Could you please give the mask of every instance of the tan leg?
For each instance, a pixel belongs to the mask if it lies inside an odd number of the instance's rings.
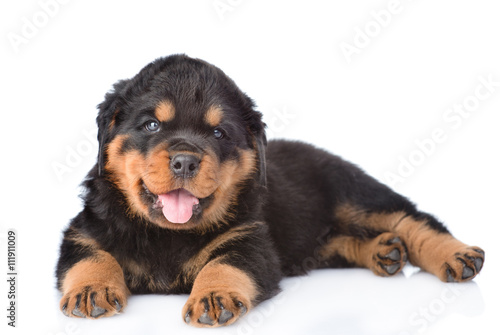
[[[459,282],[471,280],[478,274],[481,269],[484,262],[484,252],[481,248],[467,245],[454,238],[451,234],[439,232],[427,225],[425,221],[416,220],[410,217],[405,217],[397,224],[394,227],[395,232],[404,240],[408,248],[408,254],[410,262],[424,270],[435,275],[443,281],[452,282]]]
[[[218,263],[216,259],[207,264],[200,272],[196,278],[189,298],[182,311],[185,322],[196,327],[215,327],[232,324],[239,318],[252,308],[252,302],[255,298],[257,294],[257,288],[252,278],[243,271],[230,265]]]
[[[426,214],[420,213],[421,219],[416,218],[402,211],[384,213],[368,212],[351,205],[341,205],[336,212],[337,218],[346,225],[355,225],[376,231],[391,232],[402,239],[407,248],[409,262],[435,275],[443,281],[454,282],[468,281],[475,277],[481,269],[484,262],[484,252],[481,248],[468,246],[453,237],[438,221]]]
[[[406,262],[407,258],[406,247],[398,236],[392,233],[383,233],[378,236],[369,240],[364,240],[351,236],[343,236],[337,237],[330,241],[322,250],[319,254],[325,259],[336,256],[340,256],[344,258],[349,262],[361,267],[369,268],[376,274],[380,276],[390,276],[400,272]]]
[[[102,251],[97,251],[95,255],[91,258],[82,260],[69,269],[64,277],[61,288],[63,295],[60,303],[60,307],[64,314],[71,317],[90,318],[98,318],[106,316],[111,316],[119,312],[126,306],[127,298],[129,291],[126,286],[122,270],[118,263],[109,253]]]

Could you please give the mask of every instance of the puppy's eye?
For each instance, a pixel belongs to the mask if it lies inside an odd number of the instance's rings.
[[[213,134],[216,139],[221,139],[225,136],[222,130],[218,128],[215,128]]]
[[[150,120],[144,124],[145,129],[150,132],[157,132],[160,128],[160,126],[158,122],[154,120]]]

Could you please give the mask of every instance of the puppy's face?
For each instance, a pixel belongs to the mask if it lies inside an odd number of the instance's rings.
[[[115,92],[108,94],[104,103],[100,105],[99,124],[100,154],[99,163],[101,174],[114,184],[125,196],[130,215],[139,216],[164,228],[177,229],[207,228],[224,222],[232,216],[231,210],[243,185],[249,182],[262,182],[265,176],[263,150],[265,139],[260,113],[253,110],[253,104],[222,71],[212,65],[183,56],[173,56],[155,61],[146,67],[133,79],[115,84]]]

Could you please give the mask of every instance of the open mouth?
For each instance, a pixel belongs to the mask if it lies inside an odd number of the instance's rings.
[[[181,188],[166,193],[157,195],[157,199],[154,205],[154,208],[161,209],[165,218],[172,223],[183,224],[189,221],[193,214],[198,212],[200,208],[199,199],[185,189]]]
[[[201,211],[200,200],[187,190],[183,188],[176,189],[166,193],[160,194],[156,194],[150,191],[143,181],[142,184],[144,191],[143,196],[145,196],[144,200],[146,200],[151,203],[153,211],[161,211],[163,215],[169,222],[177,224],[183,224],[189,221],[193,215],[199,214]]]

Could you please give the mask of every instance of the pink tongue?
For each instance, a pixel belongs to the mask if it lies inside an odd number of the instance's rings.
[[[159,200],[163,205],[162,211],[167,220],[173,223],[182,224],[187,222],[191,218],[193,210],[193,206],[199,203],[199,200],[191,194],[191,193],[184,189],[178,189],[167,193],[158,195]]]

